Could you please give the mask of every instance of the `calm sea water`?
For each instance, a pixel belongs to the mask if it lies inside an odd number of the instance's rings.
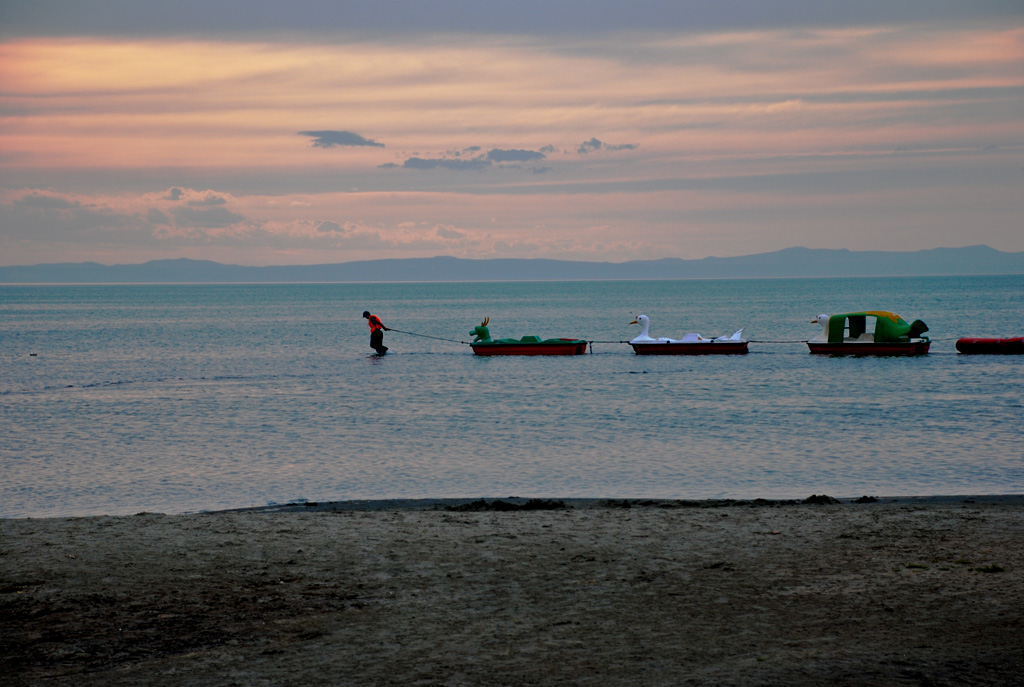
[[[1024,494],[1024,389],[1021,357],[961,356],[953,348],[958,336],[1024,335],[1024,277],[459,284],[43,286],[0,286],[0,517],[184,512],[313,500],[486,496],[716,498],[801,498],[817,492],[835,495]],[[916,359],[811,357],[802,341],[817,334],[814,314],[880,308],[929,323],[933,353]],[[749,356],[641,357],[621,342],[639,331],[628,323],[641,312],[652,317],[651,335],[677,337],[691,330],[715,336],[743,327],[754,342]],[[486,315],[494,337],[533,335],[592,339],[592,355],[549,358],[479,358],[461,342]],[[363,309],[374,311],[391,327],[440,339],[387,333],[388,356],[371,356]]]

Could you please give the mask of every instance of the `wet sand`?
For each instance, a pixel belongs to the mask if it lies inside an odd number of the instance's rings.
[[[365,502],[302,505],[204,514],[0,520],[0,674],[4,685],[822,685],[1021,685],[1024,677],[1024,496],[881,499],[872,503],[611,501]]]

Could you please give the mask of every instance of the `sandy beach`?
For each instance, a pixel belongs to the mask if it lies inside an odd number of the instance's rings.
[[[204,514],[0,520],[0,671],[6,685],[817,685],[1021,685],[1024,672],[1024,497],[880,498],[862,503],[614,501],[462,501],[313,504]]]

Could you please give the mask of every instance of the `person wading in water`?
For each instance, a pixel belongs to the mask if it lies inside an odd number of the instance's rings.
[[[389,328],[383,325],[379,318],[368,311],[364,311],[362,317],[367,319],[371,331],[370,342],[370,346],[376,351],[378,355],[382,355],[387,352],[388,348],[383,345],[383,331],[389,331]]]

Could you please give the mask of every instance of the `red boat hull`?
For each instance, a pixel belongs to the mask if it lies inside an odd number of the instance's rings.
[[[725,354],[740,355],[748,353],[748,342],[720,342],[714,343],[710,342],[686,343],[642,343],[630,344],[637,355],[694,355]]]
[[[853,342],[845,343],[819,343],[807,342],[811,354],[867,356],[908,356],[923,355],[929,353],[930,341],[916,341],[907,343],[857,343]]]
[[[990,354],[1005,355],[1024,354],[1024,337],[1012,337],[1010,338],[962,338],[957,340],[955,349],[964,354]]]
[[[582,340],[568,339],[561,340],[551,340],[538,343],[505,343],[471,344],[475,355],[486,356],[525,355],[529,356],[578,355],[586,352],[587,342]]]

